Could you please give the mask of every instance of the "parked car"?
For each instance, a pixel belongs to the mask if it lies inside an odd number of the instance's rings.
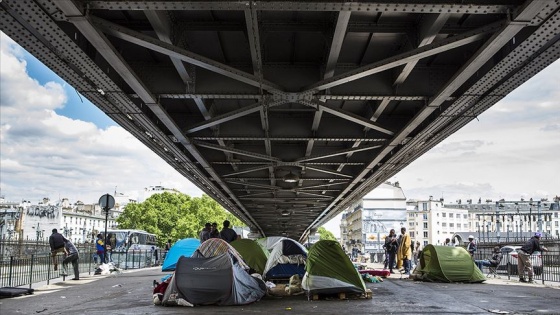
[[[508,245],[504,246],[500,249],[503,255],[502,259],[499,266],[498,265],[498,270],[507,270],[510,275],[518,275],[518,255],[517,251],[522,247],[520,246],[512,246]],[[533,268],[535,275],[540,275],[542,272],[542,263],[541,252],[534,252],[530,257]]]

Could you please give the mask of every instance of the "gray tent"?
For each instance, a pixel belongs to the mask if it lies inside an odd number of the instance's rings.
[[[190,306],[201,305],[239,305],[248,304],[259,300],[266,294],[266,288],[263,281],[248,274],[238,263],[233,256],[227,253],[212,257],[203,257],[197,250],[192,257],[181,257],[177,263],[176,270],[163,298],[162,304],[167,306],[176,305]]]

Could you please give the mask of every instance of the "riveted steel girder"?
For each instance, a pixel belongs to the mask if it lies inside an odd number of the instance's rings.
[[[370,191],[476,117],[544,67],[560,58],[560,2],[552,0],[535,1],[461,0],[439,1],[250,1],[61,1],[1,0],[0,21],[1,30],[24,47],[170,165],[262,236],[285,232],[301,240]]]

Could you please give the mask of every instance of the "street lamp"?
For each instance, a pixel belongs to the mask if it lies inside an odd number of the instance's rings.
[[[537,224],[538,228],[538,232],[543,232],[542,225],[541,208],[541,201],[539,201],[537,202],[538,214],[538,219]]]
[[[104,194],[106,195],[101,196],[99,200],[99,204],[105,213],[105,230],[104,237],[105,239],[103,243],[104,244],[104,248],[105,258],[108,256],[106,256],[107,248],[106,250],[107,243],[106,245],[107,230],[107,226],[109,211],[113,208],[115,204],[115,200],[114,197],[109,194]]]

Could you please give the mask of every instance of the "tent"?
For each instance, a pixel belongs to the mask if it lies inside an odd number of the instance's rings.
[[[175,267],[177,262],[181,256],[190,257],[193,253],[199,246],[201,242],[197,239],[191,238],[186,238],[176,242],[169,250],[166,255],[164,261],[162,265],[162,271],[171,271],[175,270]]]
[[[249,266],[252,269],[257,273],[262,274],[264,270],[266,264],[267,258],[265,254],[259,245],[255,241],[248,239],[239,239],[230,243],[231,246],[237,250],[244,260]]]
[[[228,252],[211,257],[204,257],[197,250],[192,257],[181,257],[177,263],[175,272],[164,294],[162,304],[166,306],[180,305],[185,306],[208,305],[242,305],[252,303],[261,299],[266,293],[266,287],[263,281],[248,274],[238,263],[235,257]]]
[[[250,268],[243,259],[241,255],[230,244],[223,240],[218,238],[210,238],[202,243],[198,248],[193,254],[192,257],[202,256],[203,257],[212,257],[227,253],[233,256],[241,268],[245,270],[249,270]]]
[[[473,261],[469,253],[463,247],[436,246],[429,244],[424,247],[420,258],[420,262],[414,270],[411,277],[416,280],[444,282],[465,282],[472,283],[485,281],[485,277]]]
[[[302,278],[305,273],[305,262],[307,258],[307,251],[303,245],[292,239],[286,238],[276,243],[273,248],[267,260],[263,274],[264,278],[268,280],[271,279],[282,279],[289,278],[293,275],[298,274]]]
[[[302,288],[312,294],[324,294],[349,293],[364,294],[366,289],[364,282],[361,276],[343,250],[338,242],[331,240],[320,240],[309,249],[306,265],[306,273],[302,281]]]
[[[270,253],[276,244],[285,239],[289,239],[287,237],[279,236],[271,236],[269,237],[264,237],[256,240],[257,244],[261,247],[266,256],[269,257]]]

